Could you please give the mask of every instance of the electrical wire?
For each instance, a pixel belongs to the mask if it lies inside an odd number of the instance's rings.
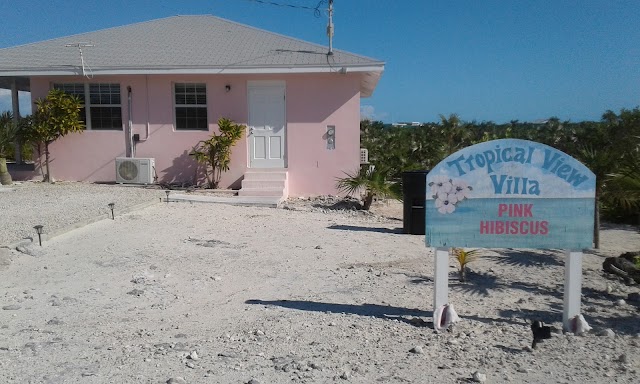
[[[320,0],[315,7],[304,6],[300,5],[276,2],[272,1],[264,0],[246,0],[249,1],[254,2],[262,4],[275,6],[291,8],[295,9],[312,10],[314,11],[314,16],[319,18],[322,14],[322,10],[319,8],[328,1],[326,0]]]

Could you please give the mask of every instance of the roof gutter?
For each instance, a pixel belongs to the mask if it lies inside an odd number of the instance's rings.
[[[384,69],[384,64],[372,64],[359,66],[347,65],[295,67],[212,67],[204,68],[182,67],[144,68],[123,68],[93,67],[91,72],[95,75],[119,75],[184,74],[279,74],[302,73],[341,73],[382,72]],[[82,75],[81,68],[75,67],[46,67],[44,68],[16,69],[0,70],[0,76],[22,76],[26,77],[37,76],[55,76]]]
[[[360,87],[361,97],[367,97],[371,96],[384,70],[384,63],[361,65],[308,66],[286,67],[246,67],[192,68],[184,67],[142,68],[92,68],[93,76],[122,75],[208,75],[216,74],[221,75],[240,74],[255,75],[278,74],[291,74],[334,73],[343,75],[349,73],[358,73],[362,75]],[[0,77],[18,77],[55,76],[82,76],[82,68],[75,67],[58,67],[0,70]]]

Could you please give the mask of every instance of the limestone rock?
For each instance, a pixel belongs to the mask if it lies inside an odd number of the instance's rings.
[[[480,373],[479,371],[475,371],[472,375],[472,380],[475,382],[482,383],[486,382],[487,379],[486,374]]]
[[[423,354],[424,352],[423,348],[420,346],[413,346],[415,347],[411,348],[409,352],[416,354]]]
[[[598,335],[610,338],[615,338],[615,333],[612,329],[608,328],[599,332]]]

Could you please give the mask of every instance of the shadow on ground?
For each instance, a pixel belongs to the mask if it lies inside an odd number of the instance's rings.
[[[362,205],[359,201],[350,199],[344,199],[346,200],[335,201],[337,202],[330,201],[322,203],[317,203],[312,205],[313,207],[318,208],[330,210],[334,210],[338,211],[345,210],[349,211],[362,210]]]
[[[390,233],[395,234],[403,234],[403,228],[392,228],[394,229],[386,228],[377,228],[357,226],[345,225],[332,225],[326,228],[330,229],[343,230],[349,231],[364,232]]]
[[[564,266],[564,262],[562,260],[562,254],[563,253],[551,250],[547,250],[548,253],[533,253],[529,250],[523,250],[507,249],[505,250],[497,251],[498,255],[484,256],[486,258],[494,261],[500,264],[518,267],[534,267],[557,266]]]
[[[245,302],[247,304],[274,306],[304,311],[341,314],[351,314],[386,319],[393,319],[404,322],[419,327],[431,326],[432,322],[413,318],[414,317],[421,317],[432,318],[432,312],[406,308],[373,304],[346,304],[305,301],[276,300],[270,301],[252,299]]]

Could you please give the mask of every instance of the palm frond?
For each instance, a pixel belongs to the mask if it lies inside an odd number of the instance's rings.
[[[452,253],[458,262],[461,268],[464,268],[467,264],[476,260],[480,255],[480,249],[468,250],[463,249],[465,248],[452,248]]]

